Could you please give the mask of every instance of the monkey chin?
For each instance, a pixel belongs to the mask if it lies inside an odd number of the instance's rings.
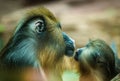
[[[80,76],[80,81],[110,81],[117,73],[118,72],[114,69],[116,68],[115,65],[115,59],[114,54],[112,50],[103,40],[97,39],[95,40],[93,40],[89,41],[89,42],[85,47],[78,49],[74,57],[76,61],[80,62],[79,63],[79,67],[80,71],[79,70]]]

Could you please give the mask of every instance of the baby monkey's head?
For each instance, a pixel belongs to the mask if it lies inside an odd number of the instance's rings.
[[[114,54],[112,50],[103,40],[98,39],[96,40],[90,40],[89,42],[85,47],[78,49],[74,57],[76,61],[77,60],[79,62],[80,66],[80,73],[83,74],[90,73],[94,71],[98,71],[102,73],[104,73],[104,75],[109,76],[109,74],[113,74],[110,72],[114,72],[115,66],[115,61]]]

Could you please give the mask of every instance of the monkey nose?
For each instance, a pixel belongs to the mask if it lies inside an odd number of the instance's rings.
[[[76,53],[75,54],[74,58],[77,62],[79,60],[79,56],[80,56],[84,48],[85,47],[77,49]]]

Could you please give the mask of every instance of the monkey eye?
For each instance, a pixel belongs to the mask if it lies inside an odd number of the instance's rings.
[[[46,29],[45,30],[45,25],[43,21],[39,21],[35,23],[36,28],[35,29],[37,33],[41,33],[45,31]]]

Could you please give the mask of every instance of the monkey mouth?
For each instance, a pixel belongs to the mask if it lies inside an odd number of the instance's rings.
[[[65,52],[66,56],[72,57],[74,53],[75,49],[75,47],[73,46],[68,46],[70,47],[66,47],[66,51]]]

